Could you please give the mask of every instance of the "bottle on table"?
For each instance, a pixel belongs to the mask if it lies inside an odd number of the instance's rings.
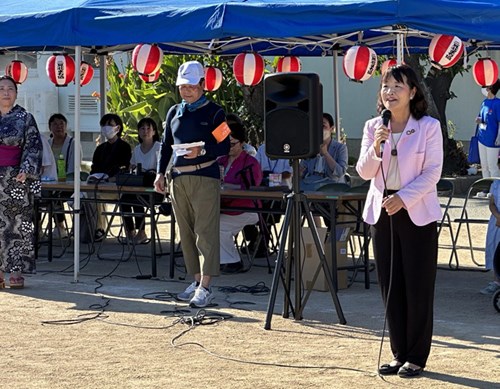
[[[63,154],[60,154],[58,159],[57,162],[57,171],[58,181],[66,181],[66,166],[65,159]]]

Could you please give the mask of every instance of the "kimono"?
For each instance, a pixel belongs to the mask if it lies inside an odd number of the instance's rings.
[[[34,117],[19,105],[15,105],[7,115],[0,116],[0,271],[9,272],[15,267],[25,273],[34,273],[36,269],[34,253],[34,195],[40,193],[41,188],[40,179],[42,160],[42,143],[39,131]],[[26,173],[27,177],[25,183],[17,182],[14,178],[21,172]],[[8,160],[8,150],[19,151],[19,155]]]

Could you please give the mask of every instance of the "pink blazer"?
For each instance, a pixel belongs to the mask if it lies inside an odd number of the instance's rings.
[[[436,185],[441,176],[443,160],[443,140],[439,121],[429,116],[425,116],[418,121],[411,116],[397,145],[401,189],[397,192],[404,204],[409,216],[415,225],[422,226],[441,219],[442,213],[437,194]],[[382,210],[382,205],[384,185],[381,167],[381,159],[377,157],[373,146],[375,130],[382,124],[382,119],[378,117],[366,122],[363,132],[363,136],[359,159],[356,166],[357,173],[364,179],[371,181],[363,213],[363,218],[367,224],[374,225],[378,220]],[[386,142],[382,162],[384,169],[384,174],[387,174],[391,157],[392,141],[391,137]]]

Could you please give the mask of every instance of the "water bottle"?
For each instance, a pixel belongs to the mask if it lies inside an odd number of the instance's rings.
[[[136,173],[137,175],[141,175],[142,173],[142,165],[141,163],[137,163],[136,169]]]
[[[58,181],[66,181],[66,166],[65,159],[63,154],[60,154],[58,159],[57,162],[57,171]]]

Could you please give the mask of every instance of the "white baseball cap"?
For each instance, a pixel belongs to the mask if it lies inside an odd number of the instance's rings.
[[[189,61],[184,63],[179,67],[178,72],[176,83],[177,86],[186,84],[193,85],[197,85],[201,79],[205,77],[204,70],[203,66],[197,61]]]

